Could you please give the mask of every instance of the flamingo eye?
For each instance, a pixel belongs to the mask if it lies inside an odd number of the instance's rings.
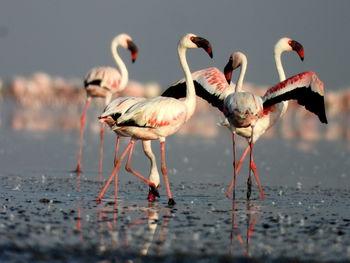
[[[192,36],[190,38],[191,41],[195,40],[195,38],[196,37]]]
[[[290,40],[288,42],[289,45],[292,45],[292,42],[294,41]]]

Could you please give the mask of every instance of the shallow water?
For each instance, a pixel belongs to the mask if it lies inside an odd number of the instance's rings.
[[[252,201],[245,201],[248,164],[244,164],[238,178],[237,199],[234,203],[224,196],[232,174],[231,137],[224,128],[217,137],[209,138],[176,135],[167,139],[167,161],[172,190],[177,204],[168,208],[165,189],[161,184],[159,201],[150,204],[146,199],[148,187],[122,169],[120,173],[120,184],[118,200],[114,203],[112,190],[108,191],[102,203],[94,202],[101,184],[98,180],[98,135],[87,130],[83,165],[84,173],[79,177],[69,171],[75,168],[78,132],[59,130],[44,131],[12,130],[9,126],[13,104],[6,103],[1,106],[0,161],[0,201],[0,257],[2,262],[59,260],[73,262],[118,261],[152,262],[156,259],[165,262],[227,262],[234,258],[239,262],[251,262],[287,260],[304,261],[350,261],[350,174],[349,143],[344,141],[302,141],[298,139],[288,140],[263,138],[256,145],[254,154],[266,196],[265,202],[260,200],[257,189],[254,184]],[[107,131],[104,165],[104,178],[111,172],[115,137],[111,132]],[[134,169],[146,175],[149,167],[138,142],[132,163]],[[153,142],[154,150],[159,154],[159,142]],[[241,141],[240,153],[246,142]]]

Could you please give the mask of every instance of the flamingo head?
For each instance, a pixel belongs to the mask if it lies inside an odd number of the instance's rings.
[[[235,52],[230,56],[229,60],[224,69],[224,74],[227,82],[228,82],[229,85],[232,78],[232,72],[239,67],[244,63],[247,63],[247,59],[244,53],[240,52]]]
[[[129,50],[131,53],[132,62],[134,63],[135,62],[138,55],[138,49],[137,47],[130,36],[128,34],[122,33],[115,37],[112,42],[112,49],[116,48],[119,44],[120,45],[124,48]]]
[[[150,201],[155,201],[155,198],[158,197],[158,198],[160,197],[158,189],[159,185],[157,186],[150,186],[148,195],[147,199]]]
[[[189,33],[185,35],[180,39],[179,46],[181,46],[187,48],[203,48],[208,54],[212,59],[213,57],[212,46],[208,40],[204,38],[196,36],[195,34]]]
[[[304,60],[304,49],[302,45],[303,44],[301,44],[295,40],[291,39],[287,37],[283,37],[285,38],[282,38],[276,43],[275,48],[275,53],[281,53],[285,51],[296,51],[302,61]]]
[[[230,84],[232,78],[233,66],[232,67],[233,63],[233,59],[232,55],[231,55],[228,62],[225,67],[224,69],[224,73],[227,83]]]

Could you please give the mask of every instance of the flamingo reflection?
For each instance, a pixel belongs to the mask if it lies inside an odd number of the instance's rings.
[[[251,236],[253,235],[254,230],[259,218],[259,213],[256,201],[249,200],[245,201],[238,201],[232,200],[232,221],[230,239],[229,254],[232,255],[234,250],[233,249],[235,241],[240,245],[242,251],[245,256],[251,256],[250,253],[249,248]],[[246,226],[245,241],[241,230],[239,226],[240,222],[237,218],[241,217],[245,212]],[[246,205],[244,209],[244,204]]]
[[[77,212],[75,220],[75,228],[76,230],[79,234],[79,238],[82,243],[84,240],[83,234],[81,228],[82,228],[82,224],[81,207],[81,201],[79,200],[77,200],[76,204],[77,208]],[[80,177],[76,177],[76,192],[79,193],[80,193],[80,185],[81,185],[80,181]]]
[[[171,213],[169,208],[159,208],[158,203],[156,202],[148,202],[147,207],[138,207],[117,205],[117,202],[114,202],[112,207],[106,204],[100,203],[101,208],[98,214],[99,229],[100,237],[99,241],[100,243],[99,247],[100,251],[104,251],[108,249],[114,250],[118,248],[127,251],[132,247],[135,248],[135,242],[131,242],[135,235],[141,237],[142,246],[137,250],[140,255],[147,255],[149,252],[152,244],[156,244],[155,250],[157,255],[161,253],[162,247],[166,240],[167,228],[170,219],[172,218]],[[130,216],[134,216],[134,212],[138,213],[144,211],[135,220],[129,221]],[[105,233],[108,233],[111,239],[111,245],[108,246]],[[120,218],[118,218],[118,213],[124,215]],[[117,226],[117,222],[119,222],[119,226]],[[118,240],[120,236],[121,241]]]

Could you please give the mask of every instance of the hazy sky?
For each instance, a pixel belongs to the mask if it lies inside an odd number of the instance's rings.
[[[273,46],[280,37],[288,36],[302,43],[305,49],[305,61],[301,62],[295,53],[283,54],[283,62],[288,76],[307,70],[316,71],[321,79],[326,83],[326,89],[338,89],[350,86],[348,63],[350,59],[349,52],[350,1],[296,0],[292,1],[274,0],[255,1],[209,0],[192,1],[188,0],[175,1],[157,0],[125,0],[121,1],[113,0],[34,0],[26,1],[13,0],[2,1],[0,11],[0,76],[6,80],[15,75],[29,75],[36,71],[42,71],[58,76],[82,78],[91,67],[99,65],[115,65],[109,49],[111,38],[124,31],[132,36],[140,51],[138,59],[135,64],[130,64],[130,54],[122,49],[120,52],[129,69],[131,79],[142,81],[157,81],[164,87],[180,78],[183,74],[179,65],[176,50],[177,41],[183,33],[191,32],[206,38],[213,44],[214,60],[210,59],[203,51],[195,50],[188,51],[188,60],[192,71],[211,66],[215,66],[222,69],[231,53],[238,50],[245,52],[249,61],[246,80],[258,84],[275,84],[278,78],[273,59]]]

